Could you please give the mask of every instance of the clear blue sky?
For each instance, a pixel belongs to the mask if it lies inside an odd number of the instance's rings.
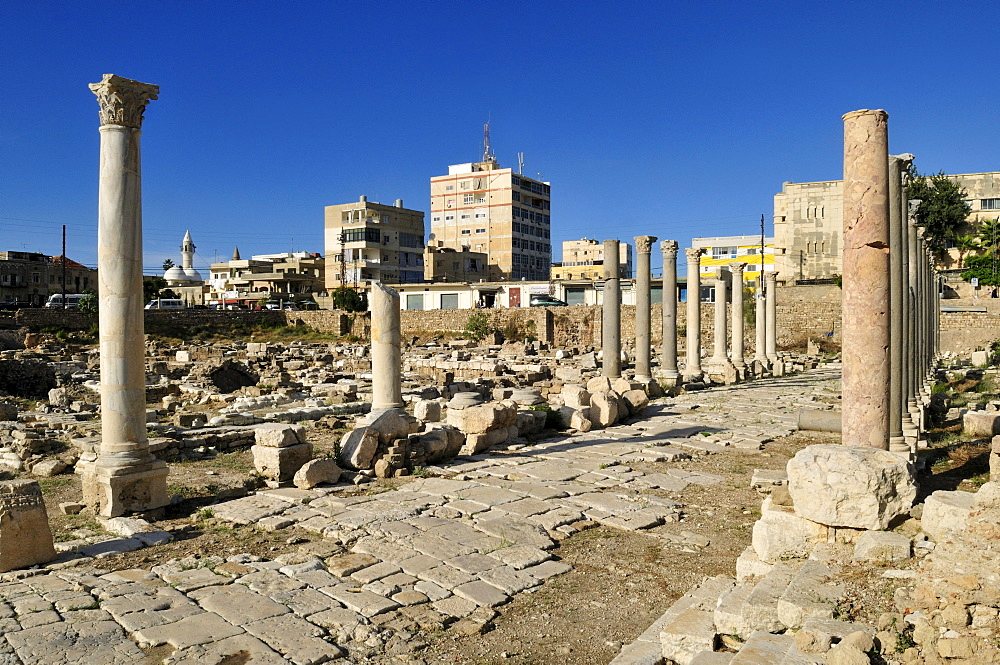
[[[358,196],[428,211],[430,177],[481,156],[482,124],[491,119],[493,146],[502,166],[516,167],[518,151],[525,152],[525,173],[552,182],[553,259],[562,240],[652,235],[689,245],[691,237],[757,232],[761,213],[770,221],[781,182],[839,179],[842,173],[842,113],[861,108],[885,108],[890,114],[890,151],[915,153],[919,170],[955,173],[1000,170],[998,4],[994,2],[675,2],[182,2],[8,2],[0,5],[0,249],[60,253],[60,225],[68,225],[70,258],[95,265],[99,107],[87,86],[108,72],[160,85],[160,99],[149,104],[143,129],[144,263],[150,272],[177,252],[186,228],[198,245],[196,268],[230,255],[300,250],[323,252],[323,206],[356,200]]]

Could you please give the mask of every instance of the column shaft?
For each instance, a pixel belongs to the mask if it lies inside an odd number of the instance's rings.
[[[766,336],[765,349],[767,360],[773,363],[778,360],[777,351],[776,303],[777,290],[776,283],[776,274],[774,271],[765,273],[765,302],[766,310],[765,314],[766,324],[765,330]]]
[[[729,363],[728,352],[727,310],[728,306],[727,287],[727,272],[723,269],[716,271],[715,286],[714,341],[714,352],[711,360],[712,364],[724,365]]]
[[[744,356],[744,335],[743,276],[746,263],[735,262],[730,264],[730,268],[732,284],[731,293],[731,334],[732,338],[731,345],[731,362],[736,368],[741,370],[745,367]]]
[[[703,249],[699,248],[686,248],[687,262],[687,293],[686,322],[686,365],[684,373],[685,378],[700,378],[702,373],[700,356],[701,338],[700,293],[701,286],[700,271],[700,259]]]
[[[894,450],[900,449],[909,453],[903,437],[902,426],[902,367],[903,355],[902,278],[903,224],[901,211],[902,159],[896,156],[890,156],[888,160],[888,192],[890,271],[889,282],[890,354],[889,449]]]
[[[404,404],[401,394],[401,341],[400,318],[400,297],[398,292],[378,282],[371,284],[371,343],[373,386],[372,412],[392,408],[402,408]]]
[[[660,243],[663,259],[662,322],[662,335],[661,346],[662,350],[661,369],[665,379],[675,379],[679,376],[677,365],[677,283],[676,264],[678,245],[676,240],[665,240]]]
[[[650,340],[651,334],[650,257],[652,245],[657,239],[652,236],[638,236],[634,238],[637,252],[636,297],[635,323],[636,327],[636,350],[635,373],[637,379],[649,379],[652,375],[650,365],[651,347]]]
[[[605,279],[603,296],[602,317],[602,349],[603,353],[602,376],[609,378],[617,378],[621,376],[620,315],[621,304],[619,270],[619,240],[604,240],[604,261],[603,266]]]
[[[844,115],[843,255],[843,444],[888,449],[890,384],[889,348],[890,344],[889,301],[889,222],[887,130],[887,114],[883,111],[861,110]]]
[[[766,282],[764,275],[766,273],[761,273],[759,281],[759,288],[755,296],[755,351],[754,360],[766,366],[767,362],[766,347],[766,304],[765,300]]]

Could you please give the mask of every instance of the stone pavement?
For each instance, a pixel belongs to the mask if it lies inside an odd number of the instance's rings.
[[[645,418],[633,424],[559,438],[513,450],[456,459],[390,492],[352,497],[345,487],[271,490],[213,506],[215,517],[265,530],[302,528],[348,550],[333,556],[316,549],[267,561],[248,555],[178,559],[150,570],[102,571],[96,559],[79,559],[73,566],[0,576],[0,665],[47,663],[91,665],[135,663],[144,658],[140,648],[167,644],[176,649],[166,662],[177,664],[310,664],[345,658],[345,662],[379,662],[412,649],[418,629],[439,629],[458,620],[467,630],[493,619],[496,607],[570,569],[550,552],[558,540],[596,523],[622,529],[643,530],[680,519],[681,504],[647,493],[651,487],[676,492],[691,484],[713,484],[722,478],[708,473],[669,468],[661,473],[643,473],[629,466],[636,462],[668,462],[733,446],[751,452],[772,439],[792,433],[798,408],[837,394],[840,366],[829,366],[806,374],[688,394],[651,405]]]

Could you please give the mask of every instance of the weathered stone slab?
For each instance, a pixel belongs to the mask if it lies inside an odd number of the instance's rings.
[[[56,556],[54,545],[40,486],[33,480],[13,480],[0,482],[0,572],[26,567],[55,560]]]
[[[242,629],[226,621],[220,615],[210,612],[205,612],[186,617],[174,623],[154,626],[134,632],[133,637],[143,646],[156,646],[168,643],[178,649],[197,645],[206,644],[237,635],[243,633]]]
[[[964,529],[970,511],[973,507],[976,495],[970,492],[938,490],[925,499],[921,520],[922,529],[933,541],[940,541],[946,538],[950,531]]]
[[[874,531],[867,531],[859,537],[854,549],[853,560],[858,561],[898,561],[910,558],[912,551],[912,543],[909,537],[892,532]]]

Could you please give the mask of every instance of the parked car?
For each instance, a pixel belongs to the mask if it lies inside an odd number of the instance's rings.
[[[564,306],[569,306],[566,302],[558,299],[546,297],[548,298],[537,299],[530,302],[530,307],[541,307]]]

